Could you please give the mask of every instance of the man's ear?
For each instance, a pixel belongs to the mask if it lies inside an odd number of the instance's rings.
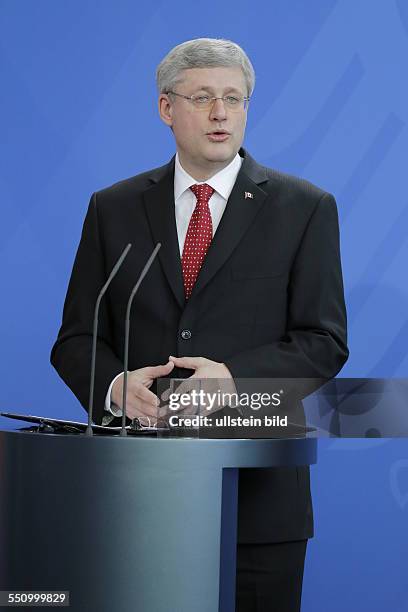
[[[158,104],[159,114],[162,120],[167,126],[172,127],[173,120],[172,119],[172,105],[169,98],[168,94],[159,94]]]

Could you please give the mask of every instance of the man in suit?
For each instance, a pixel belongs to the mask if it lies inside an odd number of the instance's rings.
[[[122,408],[124,323],[126,303],[134,282],[157,241],[163,243],[159,255],[141,286],[132,309],[126,417],[156,416],[158,403],[154,383],[158,377],[178,376],[227,381],[244,378],[332,378],[347,360],[345,309],[340,261],[337,211],[333,196],[308,182],[261,166],[241,147],[255,78],[252,65],[242,48],[228,40],[198,39],[176,46],[163,60],[157,70],[160,118],[173,131],[177,153],[167,165],[130,178],[96,193],[91,198],[64,305],[63,321],[50,361],[86,409],[88,402],[93,308],[98,293],[124,246],[131,241],[133,246],[107,294],[100,311],[95,388],[95,423],[118,424]],[[278,468],[269,470],[241,470],[239,484],[237,580],[237,611],[299,611],[307,539],[314,534],[308,468]]]

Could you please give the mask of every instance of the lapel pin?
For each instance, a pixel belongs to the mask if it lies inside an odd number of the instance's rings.
[[[245,192],[245,199],[249,198],[252,199],[254,198],[253,193],[249,192]]]

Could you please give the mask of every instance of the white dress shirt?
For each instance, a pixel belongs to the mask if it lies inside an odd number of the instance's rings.
[[[206,183],[213,188],[214,192],[209,201],[209,205],[212,221],[213,237],[217,229],[225,209],[243,160],[238,153],[227,166],[205,181],[198,182],[185,171],[181,164],[177,153],[175,159],[174,188],[175,215],[179,246],[180,256],[181,257],[190,220],[196,205],[196,198],[190,187],[195,184]],[[105,404],[105,415],[102,421],[102,425],[108,425],[114,417],[123,415],[121,409],[111,402],[111,392],[114,382],[122,374],[118,374],[112,381],[107,392]]]

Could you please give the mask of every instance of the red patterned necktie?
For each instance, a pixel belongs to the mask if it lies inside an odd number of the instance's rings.
[[[212,239],[212,220],[208,202],[214,192],[212,187],[205,183],[192,185],[190,188],[198,200],[190,220],[187,232],[182,255],[182,269],[184,282],[184,286],[186,299],[190,297],[193,288]]]

